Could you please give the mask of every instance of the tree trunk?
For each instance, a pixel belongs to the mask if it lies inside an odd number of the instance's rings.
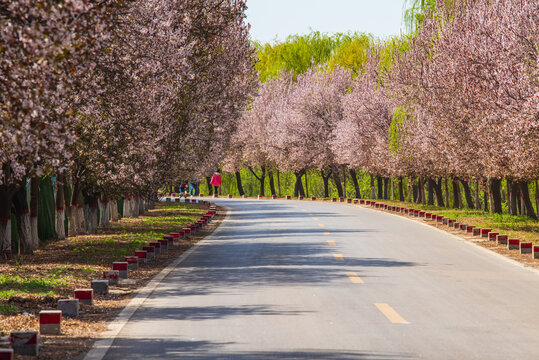
[[[338,196],[340,197],[344,197],[343,189],[341,184],[338,171],[334,170],[332,170],[333,179],[338,192]]]
[[[502,213],[502,207],[501,186],[501,179],[491,179],[490,182],[490,191],[492,195],[492,212],[500,214]]]
[[[325,171],[321,171],[321,175],[323,179],[324,189],[324,196],[325,198],[329,198],[329,180],[332,174],[331,170],[329,170],[327,174],[327,175],[323,172]]]
[[[349,169],[350,175],[354,186],[355,192],[355,198],[360,199],[361,197],[361,195],[359,185],[357,178],[357,175],[354,169]]]
[[[383,199],[383,181],[382,177],[378,176],[377,177],[377,198],[379,199]]]
[[[30,185],[30,214],[31,236],[31,242],[34,249],[37,249],[39,246],[39,241],[40,243],[38,232],[38,205],[39,191],[39,187],[41,180],[40,178],[32,178]]]
[[[282,196],[281,191],[280,177],[280,173],[278,169],[277,171],[277,176],[278,192],[278,196],[280,197]]]
[[[390,180],[390,200],[394,201],[394,184],[393,177],[391,177]]]
[[[398,178],[399,197],[399,201],[403,202],[405,201],[403,185],[403,178],[401,177]]]
[[[477,180],[475,185],[475,209],[481,209],[480,194],[480,185],[479,180]]]
[[[384,177],[383,179],[384,185],[384,199],[387,200],[389,199],[388,189],[389,187],[389,178]]]
[[[259,177],[256,173],[251,167],[247,167],[259,182],[260,184],[260,188],[259,195],[264,196],[265,190],[264,186],[265,184],[266,168],[263,166],[261,166],[261,174]]]
[[[111,220],[114,221],[118,221],[119,219],[119,215],[117,201],[115,198],[112,202],[111,200]]]
[[[415,179],[411,178],[412,184],[413,201],[416,203],[419,203],[419,191],[418,186],[415,181]]]
[[[13,197],[17,190],[18,186],[14,185],[0,185],[0,243],[2,254],[5,259],[10,259],[12,255],[11,237],[11,208]],[[10,167],[4,164],[3,168],[5,176],[11,171]]]
[[[473,209],[474,207],[474,205],[472,197],[470,188],[468,182],[464,180],[460,180],[461,183],[464,189],[465,196],[468,208]]]
[[[489,212],[490,208],[489,207],[489,190],[486,181],[484,181],[484,190],[483,194],[484,200],[484,210],[485,212]]]
[[[92,194],[88,194],[85,198],[86,198],[86,202],[84,206],[85,221],[86,227],[86,234],[95,234],[97,230],[98,222],[98,199],[96,195]]]
[[[539,213],[539,183],[536,179],[535,184],[535,199],[537,212]]]
[[[370,175],[371,192],[371,199],[375,199],[376,197],[375,186],[374,177],[371,173]]]
[[[506,203],[507,203],[508,214],[510,215],[514,215],[512,207],[512,194],[511,185],[512,187],[511,180],[508,178],[506,178],[507,197]]]
[[[445,207],[443,196],[442,183],[442,179],[440,178],[437,183],[435,181],[434,186],[435,196],[436,194],[437,205],[441,207]]]
[[[457,208],[455,209],[461,208],[461,198],[460,194],[461,194],[459,182],[459,179],[455,177],[455,178],[452,179],[453,197],[453,208]]]
[[[304,196],[305,196],[305,194],[302,183],[302,177],[304,173],[304,170],[300,170],[302,171],[296,172],[294,173],[296,177],[294,192],[294,197],[298,197],[299,195]]]
[[[57,188],[56,197],[56,231],[58,240],[63,240],[66,238],[65,225],[65,204],[64,189],[65,185],[64,181],[65,178],[63,173],[57,174],[56,183]]]
[[[212,196],[213,194],[213,187],[211,183],[211,179],[210,177],[206,177],[206,181],[209,194],[207,195]]]
[[[519,182],[521,193],[522,203],[524,204],[525,212],[523,212],[523,214],[532,218],[536,220],[538,219],[533,207],[531,200],[530,200],[528,184],[526,181],[523,181]]]
[[[32,253],[34,249],[32,245],[31,232],[31,228],[30,221],[26,187],[24,183],[26,183],[26,177],[23,184],[16,193],[13,199],[13,204],[15,208],[16,214],[17,223],[18,241],[18,250],[19,254],[24,253]]]
[[[243,189],[241,175],[240,171],[236,171],[235,174],[237,184],[237,188],[240,196],[243,196],[245,193]]]
[[[347,192],[347,188],[346,186],[347,182],[347,178],[346,169],[347,168],[343,167],[343,197],[348,197]]]
[[[427,204],[430,205],[434,205],[434,193],[435,181],[430,178],[428,178],[427,181],[427,191],[428,195]]]
[[[308,173],[309,172],[305,171],[305,188],[306,196],[309,197],[309,193],[308,180]]]
[[[412,176],[408,177],[407,185],[408,191],[408,202],[410,202],[410,204],[415,197],[413,183]]]

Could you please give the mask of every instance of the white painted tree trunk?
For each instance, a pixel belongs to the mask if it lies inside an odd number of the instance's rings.
[[[76,210],[77,232],[78,235],[84,234],[86,233],[85,216],[83,206],[79,204],[77,204]]]
[[[117,201],[116,200],[112,200],[111,203],[111,219],[112,221],[116,221],[119,220],[119,214],[118,210]]]
[[[76,204],[71,206],[67,207],[68,225],[68,236],[76,236],[78,233],[77,209],[77,208]]]
[[[38,224],[38,216],[36,215],[32,215],[34,216],[30,216],[31,235],[32,241],[32,245],[34,250],[38,248],[39,246]],[[62,222],[62,224],[62,230],[64,227]],[[65,230],[64,233],[65,235]]]
[[[22,214],[17,217],[18,223],[18,228],[19,248],[20,246],[19,252],[30,252],[34,251],[37,247],[34,247],[32,239],[32,231],[30,221],[30,217],[28,211],[27,213]]]
[[[131,217],[130,203],[130,199],[126,197],[125,199],[124,197],[123,215],[123,217],[127,218]]]
[[[11,219],[0,219],[0,240],[2,251],[4,254],[9,253],[10,255],[11,251]]]
[[[56,213],[56,229],[58,240],[64,240],[66,236],[65,235],[65,209],[63,208],[57,208]]]
[[[98,220],[98,210],[97,206],[84,206],[87,208],[85,212],[85,217],[87,232],[89,234],[94,234],[97,232]]]

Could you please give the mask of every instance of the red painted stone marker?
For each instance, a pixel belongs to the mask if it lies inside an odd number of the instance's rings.
[[[519,250],[520,246],[520,240],[518,239],[508,239],[507,242],[507,246],[509,250]]]
[[[533,243],[529,242],[521,242],[520,245],[520,252],[521,254],[525,254],[532,253],[532,249]]]
[[[495,241],[497,236],[498,234],[499,236],[499,233],[493,232],[489,232],[488,235],[488,239],[491,241]]]
[[[532,255],[534,259],[539,259],[539,245],[533,245],[532,251],[533,255]]]
[[[57,335],[61,333],[61,325],[62,311],[58,310],[41,310],[39,313],[39,325],[41,334],[50,334]]]
[[[79,302],[83,304],[92,305],[93,303],[93,289],[75,289],[74,292],[74,297],[79,300]]]
[[[491,229],[481,229],[481,236],[484,237],[488,237],[488,234],[493,230]]]
[[[504,245],[507,244],[508,236],[509,235],[497,235],[496,240],[496,242],[499,246],[500,244]]]

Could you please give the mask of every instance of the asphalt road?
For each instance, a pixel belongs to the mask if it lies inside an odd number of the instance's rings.
[[[435,359],[539,359],[539,275],[440,231],[402,217],[358,206],[306,201],[238,200],[216,199],[216,203],[230,207],[230,214],[217,233],[207,238],[181,265],[171,272],[137,311],[116,338],[105,359]]]

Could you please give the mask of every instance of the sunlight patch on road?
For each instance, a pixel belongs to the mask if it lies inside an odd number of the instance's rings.
[[[329,240],[327,241],[328,245],[335,246],[336,244],[336,242],[332,240]]]
[[[398,324],[410,324],[406,320],[399,315],[391,306],[385,303],[376,303],[374,304],[378,309],[391,323]]]
[[[359,284],[361,284],[365,282],[356,274],[358,273],[350,272],[348,273],[346,273],[346,274],[352,283]]]
[[[318,224],[319,227],[325,227],[325,225],[323,224]]]
[[[323,232],[323,235],[330,235],[330,232]]]
[[[335,259],[335,260],[340,261],[344,261],[344,258],[342,254],[333,254],[333,255]]]

